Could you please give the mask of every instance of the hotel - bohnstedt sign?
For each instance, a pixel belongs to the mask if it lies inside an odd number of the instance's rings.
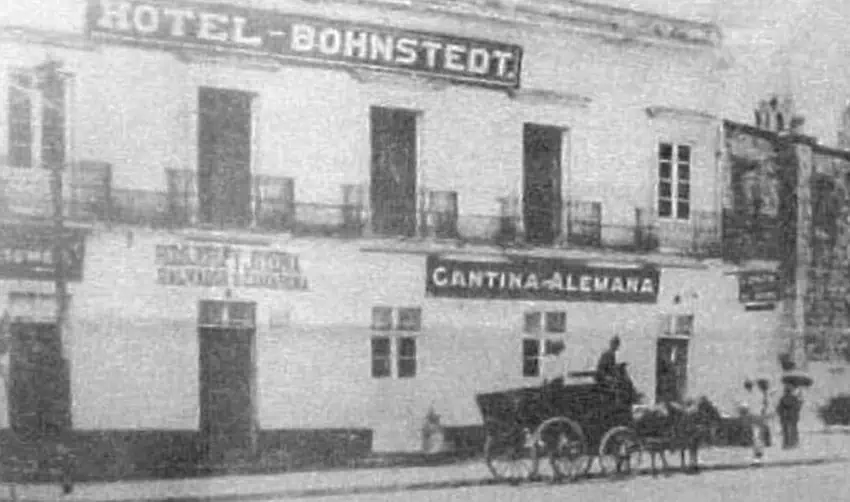
[[[447,259],[432,255],[428,257],[426,267],[426,291],[429,296],[476,299],[615,302],[624,303],[657,303],[660,282],[660,271],[657,267],[621,268],[592,266],[581,262],[552,259],[536,259],[514,260],[507,262],[482,262]]]
[[[282,62],[315,64],[419,74],[462,82],[505,88],[519,88],[522,50],[519,46],[497,42],[305,16],[288,14],[275,11],[248,9],[211,3],[104,0],[89,0],[87,15],[87,30],[92,39],[167,49],[198,49],[274,58]]]

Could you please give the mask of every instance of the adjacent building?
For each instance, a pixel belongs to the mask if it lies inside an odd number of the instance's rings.
[[[156,468],[156,458],[215,464],[260,457],[298,463],[291,456],[310,451],[343,457],[366,450],[412,450],[421,447],[420,429],[429,410],[437,411],[456,444],[482,424],[473,396],[494,389],[540,384],[541,361],[554,340],[565,342],[564,372],[588,370],[615,333],[624,339],[622,358],[648,399],[678,399],[703,393],[730,404],[744,377],[775,370],[779,260],[767,251],[734,260],[722,211],[728,206],[723,123],[718,117],[721,95],[720,33],[714,26],[576,2],[393,1],[187,2],[93,0],[80,6],[79,33],[53,33],[30,27],[4,27],[3,49],[10,56],[0,72],[3,211],[0,299],[14,335],[7,413],[0,422],[18,431],[49,422],[72,431],[91,451],[107,451],[114,474]],[[51,232],[39,223],[50,216],[50,166],[62,166],[68,225],[65,271],[71,281],[68,323],[56,337]],[[67,385],[53,388],[52,408],[26,397],[44,392],[61,372]]]

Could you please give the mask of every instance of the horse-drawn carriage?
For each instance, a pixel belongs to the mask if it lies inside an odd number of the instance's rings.
[[[642,416],[634,414],[639,395],[629,379],[618,384],[600,383],[581,383],[565,385],[561,381],[530,387],[476,395],[476,400],[483,417],[486,435],[485,454],[487,465],[494,477],[515,482],[537,478],[540,460],[548,458],[554,480],[571,480],[590,473],[595,460],[603,474],[628,472],[639,465],[644,454],[651,454],[655,470],[655,456],[660,455],[665,465],[664,450],[681,449],[684,468],[684,450],[691,450],[692,462],[696,462],[696,453],[707,416],[706,407],[702,406],[689,411],[673,406],[672,414],[651,410]]]

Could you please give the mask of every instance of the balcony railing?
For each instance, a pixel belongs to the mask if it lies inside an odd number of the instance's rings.
[[[198,178],[194,172],[178,170],[167,171],[165,190],[157,191],[113,187],[111,170],[108,164],[90,162],[80,164],[67,175],[67,216],[73,220],[173,228],[195,227],[212,228],[244,227],[265,232],[347,237],[382,236],[431,240],[447,240],[459,243],[507,246],[527,246],[521,206],[517,197],[507,196],[494,200],[490,214],[473,214],[461,211],[462,204],[458,192],[445,190],[420,190],[417,206],[399,204],[403,211],[384,211],[378,226],[369,207],[367,186],[356,184],[340,185],[337,202],[323,203],[297,201],[294,179],[261,175],[251,179],[250,198],[235,205],[240,213],[238,218],[210,218],[198,195]],[[777,237],[765,234],[767,227],[761,227],[760,234],[719,213],[692,213],[688,221],[666,221],[655,217],[653,211],[636,208],[622,222],[606,214],[602,202],[574,200],[563,203],[561,216],[553,219],[553,242],[533,245],[556,248],[602,248],[641,253],[659,251],[704,257],[724,255],[724,242],[738,246],[745,240],[753,246],[769,246]],[[0,194],[0,208],[8,197],[20,202],[20,194],[10,193],[10,184],[4,183],[5,191]]]

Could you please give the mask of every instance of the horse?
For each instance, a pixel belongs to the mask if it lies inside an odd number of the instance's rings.
[[[681,467],[685,472],[694,473],[699,472],[698,452],[701,445],[712,440],[721,419],[719,411],[705,396],[697,401],[686,403],[667,402],[651,407],[635,420],[639,435],[642,437],[645,450],[650,454],[652,473],[656,477],[658,473],[656,458],[660,458],[665,471],[670,470],[665,453],[675,451],[680,453]],[[686,453],[689,453],[690,463],[686,462]]]

